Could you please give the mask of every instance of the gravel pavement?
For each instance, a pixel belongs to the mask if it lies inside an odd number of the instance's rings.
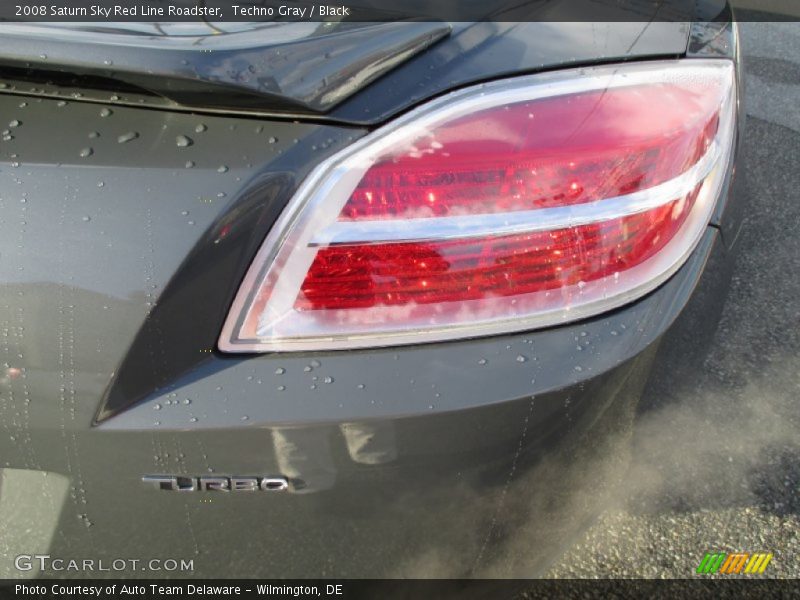
[[[692,376],[661,387],[665,402],[643,416],[635,438],[633,460],[617,499],[592,528],[546,575],[550,577],[626,577],[671,578],[690,577],[706,551],[773,552],[775,557],[764,576],[800,578],[800,295],[800,23],[741,23],[742,46],[745,57],[747,128],[744,166],[750,203],[730,295],[723,307],[721,323],[708,356]]]

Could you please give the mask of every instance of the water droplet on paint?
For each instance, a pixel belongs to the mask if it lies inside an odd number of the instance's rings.
[[[139,137],[139,134],[136,132],[130,131],[117,137],[117,141],[121,144],[126,143],[135,139]]]

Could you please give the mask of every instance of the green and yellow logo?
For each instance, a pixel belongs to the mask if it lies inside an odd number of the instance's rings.
[[[696,570],[697,574],[758,574],[763,573],[773,557],[773,553],[734,553],[730,554],[722,552],[715,553],[706,553]]]

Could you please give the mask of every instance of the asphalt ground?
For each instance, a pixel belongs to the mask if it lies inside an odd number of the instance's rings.
[[[763,577],[800,578],[800,263],[800,23],[740,23],[746,80],[746,141],[744,163],[749,205],[729,295],[722,308],[721,322],[707,354],[690,374],[654,387],[657,407],[643,414],[634,438],[632,463],[614,500],[602,516],[546,575],[555,578],[691,578],[706,552],[772,552],[774,556]]]

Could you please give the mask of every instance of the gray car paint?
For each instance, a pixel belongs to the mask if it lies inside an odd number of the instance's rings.
[[[295,23],[256,23],[225,31],[209,25],[204,31],[175,27],[144,29],[118,24],[89,25],[0,23],[0,65],[21,68],[34,63],[52,77],[79,76],[98,78],[138,88],[138,99],[149,99],[142,92],[150,92],[176,106],[208,107],[234,109],[272,109],[315,113],[326,111],[449,33],[449,24],[433,22],[385,23]]]
[[[6,42],[6,54],[0,44],[0,64],[6,62],[5,85],[0,91],[121,105],[156,106],[176,111],[241,112],[278,118],[297,117],[354,124],[379,124],[420,102],[459,87],[500,77],[591,63],[678,56],[685,52],[690,28],[687,23],[659,22],[592,23],[588,22],[476,22],[421,27],[413,24],[401,24],[417,33],[419,43],[436,41],[449,29],[451,34],[416,56],[403,55],[403,64],[392,63],[391,52],[380,53],[381,44],[363,43],[362,37],[375,35],[368,27],[333,35],[318,36],[312,29],[308,39],[290,42],[300,47],[300,52],[287,53],[289,44],[265,44],[259,48],[227,51],[247,81],[262,79],[275,82],[262,91],[261,97],[239,102],[228,86],[240,80],[215,53],[205,56],[192,51],[189,58],[174,60],[181,52],[169,50],[165,67],[157,49],[141,53],[144,58],[126,58],[129,74],[102,64],[103,56],[86,59],[86,44],[55,42],[69,49],[68,60],[51,58],[41,63],[39,43]],[[201,94],[181,94],[184,105],[168,100],[178,89],[169,91],[185,78],[204,73],[207,80]],[[353,77],[371,56],[382,66],[381,77]],[[326,56],[326,43],[332,47],[353,37],[348,53]],[[262,68],[254,74],[246,68],[255,57]],[[314,101],[333,93],[337,103]],[[34,69],[8,69],[12,65],[34,64]],[[154,77],[136,70],[153,70],[162,77]],[[316,58],[307,66],[302,58],[310,55]],[[200,74],[194,72],[193,62],[199,60]],[[126,56],[132,54],[124,48],[114,50]],[[403,34],[395,33],[396,41],[406,39]],[[335,92],[339,88],[347,90],[350,96]],[[236,57],[240,52],[249,57],[248,61]],[[159,95],[147,94],[147,89],[154,89]],[[80,76],[95,75],[88,82]]]

